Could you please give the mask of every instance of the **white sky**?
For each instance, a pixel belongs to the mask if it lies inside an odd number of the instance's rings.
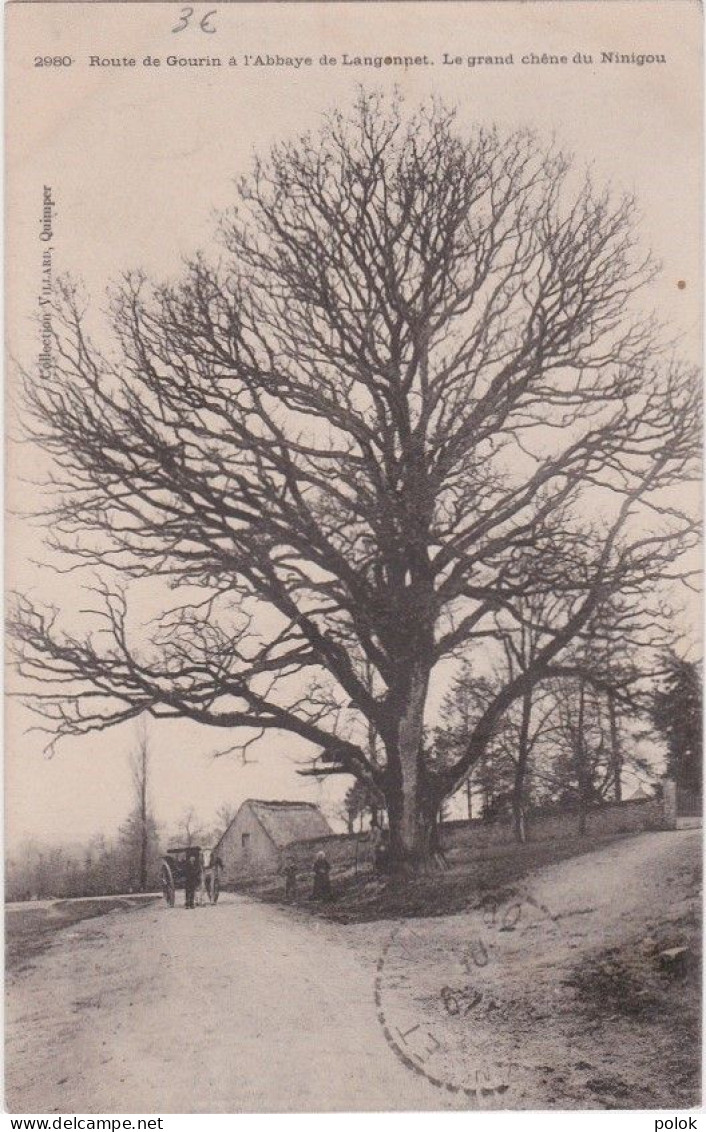
[[[180,258],[209,243],[215,211],[233,201],[232,179],[247,171],[253,149],[317,124],[324,109],[351,101],[357,83],[389,87],[396,82],[411,103],[435,90],[460,107],[460,128],[476,119],[509,128],[528,123],[594,167],[595,181],[637,193],[641,207],[643,239],[665,266],[652,298],[660,314],[684,335],[684,352],[698,358],[700,345],[700,29],[698,5],[691,0],[561,3],[218,5],[216,36],[190,30],[173,36],[174,4],[18,5],[8,7],[8,342],[14,357],[31,358],[42,246],[38,240],[43,184],[51,185],[57,203],[54,248],[54,269],[80,275],[100,308],[108,280],[137,265],[157,277],[177,272]],[[26,836],[75,842],[99,831],[112,835],[131,805],[128,754],[135,737],[134,726],[63,742],[51,761],[42,756],[43,739],[23,731],[32,720],[13,704],[8,708],[6,764],[7,834],[10,849]],[[154,755],[153,798],[157,819],[171,827],[190,804],[209,823],[219,805],[257,796],[319,800],[321,787],[296,775],[291,756],[307,757],[306,747],[287,737],[266,739],[251,766],[210,756],[233,742],[228,734],[180,721],[149,725]],[[268,52],[284,54],[428,54],[435,66],[411,70],[331,67],[302,70],[235,68],[88,68],[88,56],[202,55]],[[42,554],[37,531],[15,520],[8,528],[8,583],[60,595],[63,587],[28,562]],[[667,65],[522,66],[518,60],[528,51],[600,56],[601,51],[666,53]],[[18,481],[37,465],[37,454],[9,447],[10,506],[20,506],[27,490]],[[514,54],[515,66],[475,68],[441,66],[441,54]],[[34,55],[72,55],[71,68],[35,68]],[[323,787],[326,803],[350,780],[340,778]]]

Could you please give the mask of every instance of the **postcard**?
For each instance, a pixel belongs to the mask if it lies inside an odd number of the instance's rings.
[[[691,1109],[700,1104],[702,778],[700,589],[702,272],[702,8],[691,0],[451,0],[447,2],[58,3],[7,5],[6,414],[7,489],[6,928],[5,1106],[11,1113],[141,1113],[145,1129],[165,1114]]]

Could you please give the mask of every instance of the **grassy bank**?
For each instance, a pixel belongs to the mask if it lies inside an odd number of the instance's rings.
[[[301,873],[298,879],[296,900],[285,901],[283,877],[270,877],[239,889],[262,900],[287,906],[291,904],[316,915],[341,923],[370,921],[393,918],[439,916],[456,913],[477,905],[488,891],[500,891],[511,888],[534,870],[594,851],[631,835],[617,834],[603,837],[589,836],[581,838],[575,835],[522,845],[498,844],[470,857],[455,853],[449,857],[448,864],[414,878],[378,878],[371,875],[368,867],[364,873],[342,872],[332,877],[334,900],[323,905],[310,899],[312,877]]]
[[[5,909],[5,957],[7,970],[23,966],[49,946],[55,933],[83,920],[102,916],[113,911],[127,911],[150,904],[150,900],[140,897],[119,896],[74,900],[70,899],[58,900],[37,905],[27,904],[17,904]]]

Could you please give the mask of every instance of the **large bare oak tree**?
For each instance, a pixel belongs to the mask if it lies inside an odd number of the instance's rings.
[[[319,132],[276,145],[239,186],[237,207],[221,219],[221,258],[196,257],[177,284],[156,285],[136,273],[112,294],[112,343],[101,350],[91,340],[77,292],[66,284],[57,302],[54,373],[25,374],[31,433],[53,458],[55,495],[48,510],[53,541],[77,565],[100,569],[102,632],[82,631],[21,597],[12,620],[23,673],[36,682],[34,703],[61,733],[102,728],[144,712],[189,718],[251,737],[274,731],[294,733],[384,792],[394,860],[409,867],[425,860],[439,803],[478,762],[503,712],[539,681],[556,679],[572,642],[611,594],[638,605],[659,579],[675,575],[695,528],[677,490],[693,472],[698,430],[696,375],[659,346],[653,320],[640,315],[642,290],[655,274],[634,233],[634,203],[594,187],[565,157],[526,131],[460,130],[452,111],[434,102],[411,115],[395,100],[362,93],[349,112],[329,115]],[[485,644],[498,622],[521,624],[527,607],[544,609],[531,662],[513,675],[478,716],[466,747],[450,766],[427,759],[422,736],[431,675],[438,664]],[[203,599],[167,610],[148,642],[130,630],[128,578],[164,575],[171,585],[203,586]],[[361,738],[337,725],[341,712],[359,720]],[[372,729],[380,752],[373,761],[366,738]],[[553,601],[528,600],[548,591]]]

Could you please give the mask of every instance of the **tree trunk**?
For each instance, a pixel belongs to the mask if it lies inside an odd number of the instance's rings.
[[[513,821],[514,835],[517,842],[523,845],[527,840],[527,836],[526,815],[523,801],[521,797],[513,796]]]
[[[614,798],[616,802],[622,802],[622,756],[617,718],[615,694],[611,688],[607,695],[611,745],[611,758],[614,781]]]
[[[585,722],[585,683],[581,679],[579,687],[579,702],[578,719],[576,733],[576,748],[575,752],[579,803],[579,835],[583,836],[586,832],[587,812],[587,782],[586,751],[584,730]]]
[[[138,747],[131,757],[132,776],[135,794],[137,822],[137,869],[138,875],[135,879],[134,872],[135,864],[133,859],[130,864],[130,884],[136,883],[139,891],[146,892],[148,887],[148,874],[150,831],[150,819],[148,801],[149,773],[149,749],[146,731],[140,731]]]
[[[147,777],[146,754],[145,750],[141,795],[141,811],[140,816],[141,820],[140,837],[140,863],[139,880],[141,892],[147,892],[148,841],[149,837],[147,802]]]
[[[513,812],[514,832],[516,840],[523,844],[527,841],[526,821],[524,799],[525,783],[529,757],[529,739],[532,705],[532,691],[528,690],[524,693],[522,705],[522,714],[519,737],[517,761],[515,771],[512,802]]]
[[[405,873],[422,871],[429,865],[434,852],[434,839],[440,798],[433,796],[425,771],[423,751],[423,717],[428,685],[428,670],[420,663],[414,665],[408,679],[402,708],[399,713],[396,744],[388,753],[389,782],[386,791],[390,836],[390,857],[392,872]]]
[[[427,871],[432,865],[436,854],[440,852],[438,821],[438,802],[430,795],[420,797],[417,805],[402,794],[396,799],[390,798],[388,807],[390,838],[390,855],[391,871],[398,875],[407,875]]]

